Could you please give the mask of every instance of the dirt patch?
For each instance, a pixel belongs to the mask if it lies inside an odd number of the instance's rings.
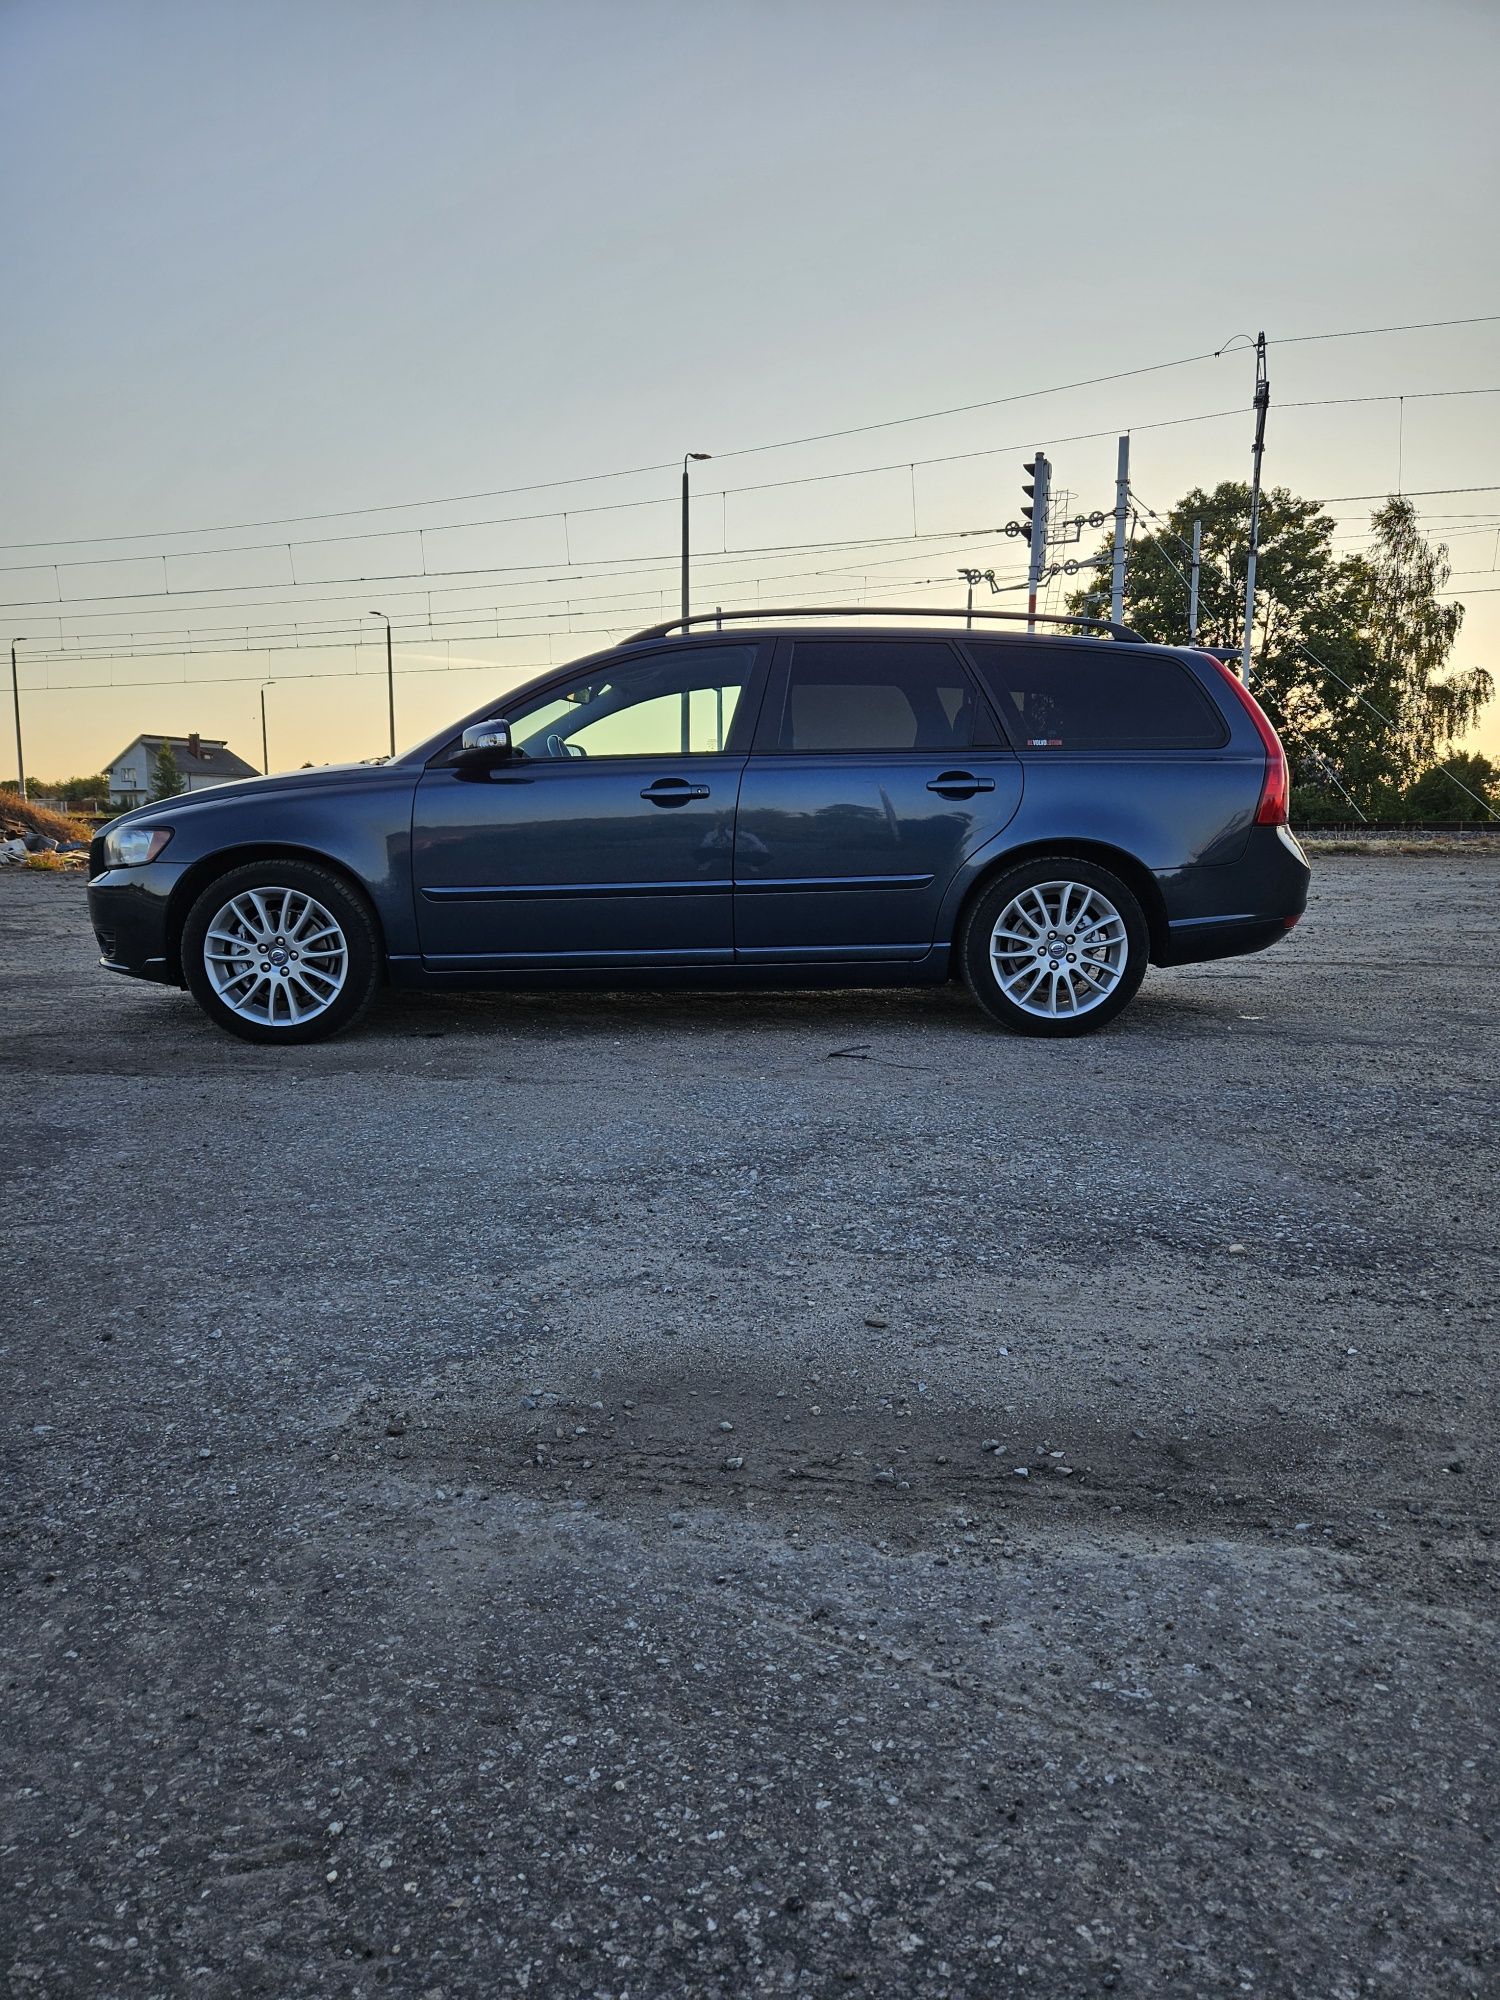
[[[985,1561],[1034,1534],[1208,1536],[1256,1541],[1298,1537],[1337,1551],[1380,1553],[1388,1514],[1421,1531],[1421,1590],[1467,1589],[1490,1548],[1494,1494],[1487,1472],[1389,1421],[1349,1430],[1294,1416],[1235,1425],[1189,1419],[1121,1421],[1100,1407],[1066,1410],[1035,1400],[957,1405],[923,1393],[872,1395],[855,1376],[801,1369],[779,1379],[684,1358],[683,1369],[629,1373],[595,1368],[585,1384],[560,1382],[556,1372],[519,1357],[456,1367],[414,1393],[367,1392],[349,1419],[338,1448],[404,1476],[472,1494],[505,1495],[623,1518],[749,1517],[796,1534],[818,1522],[894,1552],[951,1546],[956,1528],[966,1558]]]

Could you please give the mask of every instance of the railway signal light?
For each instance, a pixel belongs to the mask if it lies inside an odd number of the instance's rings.
[[[1046,539],[1047,512],[1050,481],[1050,463],[1040,451],[1032,461],[1025,463],[1023,469],[1027,477],[1022,489],[1025,496],[1032,504],[1023,507],[1021,533],[1029,545],[1033,543],[1034,533],[1039,522],[1043,546]]]

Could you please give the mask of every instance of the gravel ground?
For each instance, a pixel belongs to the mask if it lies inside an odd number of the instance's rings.
[[[1476,1995],[1495,1992],[1495,1201],[1500,858],[1327,860],[1302,929],[1263,957],[1152,975],[1133,1010],[1093,1041],[1025,1044],[985,1027],[961,994],[392,998],[350,1039],[274,1054],[220,1037],[185,997],[98,972],[76,880],[0,875],[8,1577],[4,1887],[13,1995],[678,1996]]]

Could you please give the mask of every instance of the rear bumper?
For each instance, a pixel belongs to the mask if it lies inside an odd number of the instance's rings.
[[[1275,944],[1291,930],[1306,909],[1311,872],[1307,858],[1289,827],[1253,827],[1243,855],[1233,863],[1196,870],[1199,890],[1212,879],[1216,911],[1169,917],[1166,942],[1154,959],[1160,965],[1180,965],[1257,952]]]
[[[100,952],[100,964],[110,970],[162,983],[181,984],[175,954],[169,950],[167,914],[171,890],[181,871],[154,864],[145,867],[108,871],[92,879],[88,887],[89,914]]]
[[[1174,932],[1165,951],[1156,962],[1168,966],[1202,962],[1264,950],[1282,939],[1297,921],[1296,915],[1285,919],[1242,919],[1198,926],[1180,937]]]

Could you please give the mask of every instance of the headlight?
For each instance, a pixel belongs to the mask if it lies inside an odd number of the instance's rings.
[[[130,826],[121,829],[108,831],[105,836],[104,853],[106,864],[112,867],[144,865],[158,857],[172,837],[172,829]]]

